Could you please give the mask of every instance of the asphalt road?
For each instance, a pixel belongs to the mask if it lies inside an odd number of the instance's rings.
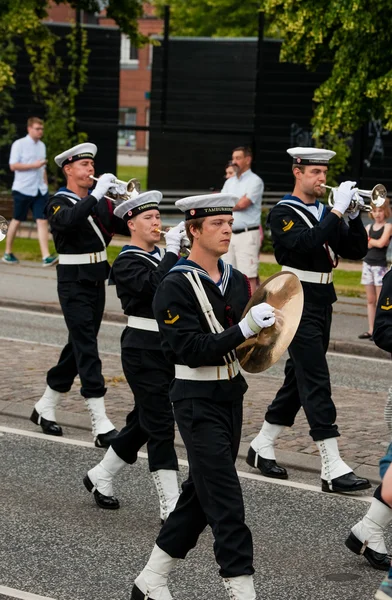
[[[72,431],[68,443],[34,433],[27,437],[21,420],[19,432],[0,427],[0,599],[22,598],[26,600],[128,600],[132,582],[146,562],[159,529],[158,503],[145,458],[140,458],[136,465],[125,469],[118,478],[116,488],[121,491],[121,510],[112,512],[99,510],[83,486],[82,478],[88,468],[100,460],[103,452],[80,440],[85,434],[79,430]],[[319,487],[289,482],[282,484],[262,481],[259,476],[240,473],[246,508],[247,522],[253,533],[256,572],[255,579],[257,598],[264,600],[371,600],[383,575],[371,569],[364,560],[353,555],[345,548],[344,541],[352,525],[362,517],[368,506],[367,498],[350,498],[320,493]],[[226,600],[226,596],[214,561],[211,532],[207,531],[200,537],[198,546],[178,565],[170,578],[170,588],[175,600]],[[181,477],[186,476],[187,468],[182,466]]]
[[[0,337],[25,340],[55,345],[60,348],[66,343],[67,333],[63,316],[0,307]],[[329,353],[328,358],[332,383],[336,385],[351,387],[367,391],[387,391],[390,385],[390,361],[385,360],[339,354]],[[124,325],[116,323],[103,322],[99,336],[99,347],[101,352],[120,353],[120,338]],[[281,360],[267,372],[269,376],[283,379],[284,360]]]

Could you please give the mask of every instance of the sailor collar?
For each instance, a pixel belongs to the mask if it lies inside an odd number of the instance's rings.
[[[325,205],[320,202],[316,199],[315,203],[309,204],[304,203],[301,199],[297,197],[290,194],[286,194],[282,200],[278,202],[276,206],[283,204],[284,205],[289,205],[296,206],[307,211],[309,213],[315,218],[317,218],[313,212],[310,207],[316,207],[319,217],[319,222],[324,218],[326,209]]]
[[[226,292],[230,278],[232,274],[232,266],[226,263],[224,263],[222,259],[218,259],[218,267],[221,274],[221,278],[219,282],[215,282],[208,274],[206,270],[201,267],[196,263],[186,258],[181,258],[173,268],[168,272],[180,272],[185,273],[194,271],[198,272],[199,276],[204,279],[211,283],[220,290],[220,284],[222,287],[222,296]]]

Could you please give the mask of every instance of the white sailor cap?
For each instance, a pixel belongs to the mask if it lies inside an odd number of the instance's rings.
[[[114,210],[114,214],[118,217],[122,218],[126,221],[137,216],[139,214],[151,210],[159,210],[159,204],[162,198],[162,193],[156,190],[152,190],[139,194],[133,198],[125,201],[118,205]]]
[[[202,217],[219,215],[222,214],[232,214],[232,210],[239,200],[239,198],[233,195],[224,193],[219,193],[215,194],[210,194],[187,197],[177,201],[174,203],[178,208],[185,213],[185,220],[188,220]]]
[[[293,148],[288,148],[287,153],[293,157],[293,164],[298,165],[328,165],[329,160],[331,160],[336,154],[335,152],[330,150],[318,148],[308,147],[297,147]]]
[[[85,143],[79,144],[71,148],[56,156],[54,159],[57,165],[62,168],[67,164],[70,164],[79,160],[86,159],[93,159],[97,152],[97,146],[92,143],[87,142]]]

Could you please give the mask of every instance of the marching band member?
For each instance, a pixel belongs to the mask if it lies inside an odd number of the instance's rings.
[[[241,316],[249,298],[249,285],[245,276],[220,260],[230,244],[233,220],[232,209],[238,199],[225,193],[179,199],[175,205],[185,212],[187,234],[191,242],[191,252],[187,259],[181,259],[158,286],[153,305],[154,314],[158,323],[164,356],[175,365],[175,377],[170,389],[170,398],[173,403],[174,415],[188,454],[189,475],[175,508],[163,525],[147,565],[136,579],[132,592],[132,600],[168,600],[172,598],[167,585],[168,575],[179,559],[183,559],[196,544],[199,536],[208,523],[214,536],[214,553],[229,597],[235,600],[253,600],[255,596],[253,581],[253,554],[251,533],[245,523],[242,493],[235,465],[241,434],[243,396],[248,386],[239,370],[234,349],[246,339],[275,322],[274,308],[265,303],[254,306],[242,321]]]
[[[119,509],[119,502],[113,495],[113,478],[127,464],[133,464],[137,459],[137,452],[147,442],[149,465],[159,496],[161,520],[165,521],[169,513],[173,510],[179,495],[177,479],[178,464],[174,444],[174,418],[169,396],[169,387],[174,375],[174,366],[167,361],[161,350],[157,323],[153,317],[152,303],[155,292],[162,279],[177,262],[182,240],[186,234],[183,221],[166,234],[166,252],[155,245],[160,239],[161,220],[158,206],[163,195],[158,191],[150,191],[123,202],[113,212],[125,221],[131,235],[131,245],[125,245],[112,266],[109,284],[114,283],[125,314],[128,318],[128,325],[121,336],[121,353],[123,370],[129,385],[134,394],[135,406],[126,419],[126,425],[116,436],[102,461],[88,472],[84,480],[85,487],[94,493],[95,500],[99,507],[106,509]]]
[[[115,180],[115,176],[109,173],[101,176],[93,192],[89,193],[93,185],[94,159],[98,147],[91,143],[82,143],[54,157],[56,164],[61,167],[66,180],[66,187],[61,188],[50,200],[46,209],[59,261],[57,268],[58,294],[69,335],[68,342],[63,349],[57,365],[47,372],[47,387],[42,397],[35,405],[31,418],[34,423],[40,426],[45,434],[61,436],[63,431],[56,421],[55,411],[62,394],[69,391],[78,373],[81,381],[81,394],[85,399],[91,417],[94,440],[97,447],[108,447],[111,440],[117,432],[105,412],[104,398],[106,391],[98,350],[97,339],[105,304],[105,283],[109,270],[106,249],[114,233],[128,234],[126,224],[113,214],[113,203],[104,196]]]
[[[386,500],[385,488],[380,484],[375,490],[371,504],[365,516],[353,526],[345,545],[356,554],[364,556],[372,567],[376,569],[389,571],[391,563],[391,558],[387,550],[384,537],[384,530],[392,521],[392,511],[390,500],[390,489]],[[390,269],[383,279],[382,286],[376,310],[373,338],[378,347],[392,354],[392,273]],[[392,461],[392,442],[388,448],[386,455],[380,460],[380,475],[382,480]],[[392,436],[392,388],[390,388],[384,414],[389,431]],[[389,590],[392,594],[392,583],[389,583]]]
[[[263,475],[275,478],[287,479],[287,471],[275,462],[274,441],[285,427],[291,427],[302,405],[310,426],[310,433],[320,452],[322,467],[321,474],[322,490],[328,492],[353,492],[369,488],[369,480],[355,476],[351,468],[340,458],[337,441],[339,434],[335,421],[336,411],[331,395],[331,387],[326,355],[329,341],[332,313],[332,305],[336,300],[332,271],[337,265],[337,255],[354,260],[360,260],[367,252],[367,235],[358,211],[349,215],[349,226],[345,223],[343,216],[349,206],[355,191],[351,189],[355,182],[347,181],[339,185],[332,210],[318,201],[326,193],[321,184],[325,184],[329,161],[336,153],[325,149],[298,147],[287,151],[293,158],[292,168],[295,181],[293,194],[284,197],[270,212],[269,219],[276,258],[283,270],[295,273],[301,281],[304,293],[304,310],[298,330],[288,350],[289,354],[285,369],[285,380],[272,403],[268,408],[261,431],[251,443],[247,459],[249,465],[259,469]]]

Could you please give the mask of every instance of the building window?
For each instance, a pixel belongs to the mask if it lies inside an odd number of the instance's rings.
[[[121,36],[121,50],[120,61],[122,66],[127,66],[136,68],[139,64],[138,49],[135,45],[132,44],[130,38],[123,33]]]
[[[136,150],[136,130],[129,128],[131,129],[118,129],[118,147],[129,148],[127,149]],[[119,116],[120,118],[119,125],[124,126],[129,126],[136,125],[137,112],[136,108],[119,108]]]

